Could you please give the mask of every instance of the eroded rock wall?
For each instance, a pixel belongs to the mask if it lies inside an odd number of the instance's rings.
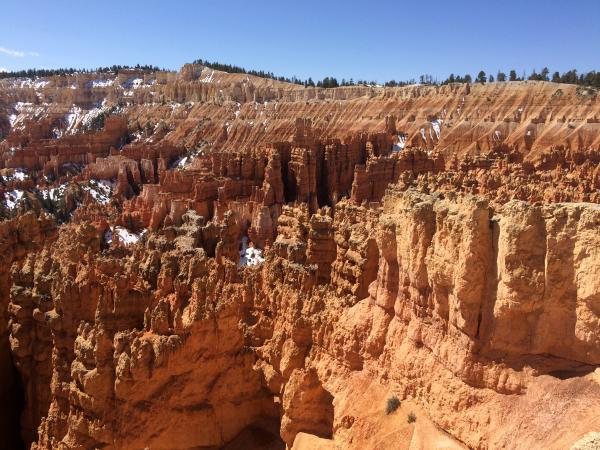
[[[18,361],[32,392],[24,416],[41,428],[37,448],[104,446],[111,448],[185,448],[223,446],[248,426],[261,420],[280,421],[281,439],[291,447],[298,432],[309,433],[352,448],[352,426],[360,430],[367,419],[343,413],[357,378],[366,376],[405,399],[414,399],[434,422],[473,449],[513,445],[521,431],[506,432],[503,418],[519,405],[519,414],[530,414],[531,428],[541,427],[553,413],[539,410],[546,389],[568,390],[568,383],[580,383],[564,407],[583,418],[564,432],[563,443],[584,434],[600,401],[600,386],[586,375],[599,365],[597,334],[598,308],[595,278],[600,260],[592,249],[597,248],[600,208],[589,203],[537,206],[515,201],[494,212],[484,198],[457,194],[425,194],[415,191],[391,190],[385,197],[381,213],[341,203],[332,217],[326,210],[313,215],[285,212],[280,218],[281,232],[263,266],[241,269],[227,257],[209,258],[193,237],[199,228],[192,214],[185,214],[180,226],[151,236],[144,244],[120,253],[98,254],[99,231],[82,225],[62,228],[57,243],[13,269],[10,310],[25,305],[25,293],[45,303],[11,317],[13,329],[28,330],[29,341],[12,331],[13,352],[27,344],[38,351]],[[322,240],[331,253],[314,256],[315,240]],[[554,449],[551,434],[539,441]]]
[[[505,83],[433,87],[312,89],[189,65],[177,73],[134,71],[0,82],[0,126],[6,139],[0,142],[0,241],[0,366],[4,382],[0,395],[22,393],[0,411],[29,448],[42,449],[91,448],[123,449],[280,448],[566,448],[598,427],[600,347],[600,233],[600,198],[598,105],[595,91],[549,83]],[[385,414],[386,401],[394,395],[402,402],[395,413]]]

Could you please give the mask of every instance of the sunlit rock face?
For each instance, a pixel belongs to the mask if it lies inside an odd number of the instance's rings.
[[[16,448],[194,449],[199,448],[295,449],[334,448],[585,448],[594,443],[600,399],[600,171],[600,105],[592,93],[570,85],[532,82],[390,88],[359,86],[334,89],[311,88],[187,64],[179,73],[130,71],[0,81],[0,365],[1,433]],[[394,411],[385,411],[389,399],[398,399]]]

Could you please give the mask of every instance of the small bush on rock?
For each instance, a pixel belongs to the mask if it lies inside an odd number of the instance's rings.
[[[399,399],[398,399],[395,395],[387,400],[386,413],[389,414],[397,410],[401,403]]]
[[[408,414],[407,418],[408,424],[416,422],[416,415],[412,412]]]

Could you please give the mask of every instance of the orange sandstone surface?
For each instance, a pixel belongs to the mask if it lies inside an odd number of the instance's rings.
[[[178,72],[129,72],[0,80],[0,432],[7,448],[56,449],[465,449],[598,449],[600,423],[600,102],[594,89],[541,81],[439,86],[310,88],[187,64]],[[385,409],[392,398],[400,400],[395,411]]]

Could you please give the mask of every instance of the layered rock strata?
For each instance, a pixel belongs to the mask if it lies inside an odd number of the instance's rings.
[[[594,90],[549,83],[506,83],[434,87],[313,89],[187,65],[178,73],[127,72],[0,82],[0,172],[2,264],[0,268],[0,364],[3,431],[13,443],[37,449],[350,448],[567,448],[593,440],[588,433],[599,430],[600,382],[600,206],[598,105]],[[386,401],[394,396],[401,400],[397,411],[386,415]]]

